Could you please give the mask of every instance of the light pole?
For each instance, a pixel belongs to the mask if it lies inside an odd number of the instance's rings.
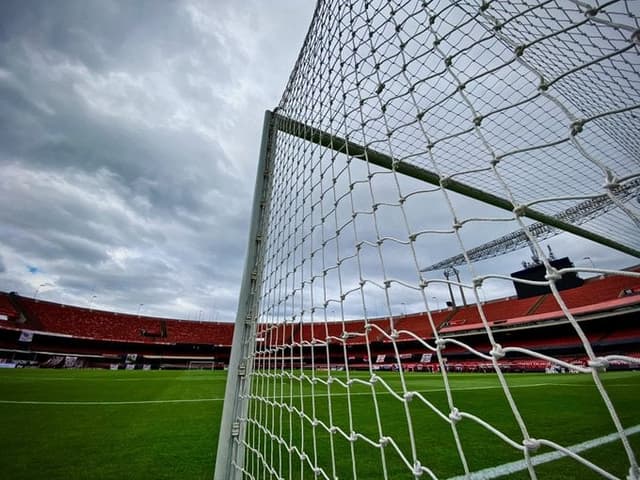
[[[594,263],[591,257],[590,256],[587,256],[583,257],[583,260],[588,260],[590,263],[592,267],[593,268],[595,269],[596,268]]]
[[[92,295],[92,296],[89,301],[88,308],[91,312],[91,308],[94,301],[97,297],[96,295]]]
[[[406,310],[406,303],[404,302],[401,303],[403,310],[403,316],[406,316],[407,315]]]
[[[36,289],[33,297],[35,302],[36,301],[37,303],[37,296],[41,288],[41,287],[45,286],[49,286],[51,284],[45,283],[41,283]]]
[[[138,318],[140,315],[140,311],[143,305],[144,306],[143,302],[142,304],[141,302],[138,306],[137,313]]]
[[[486,303],[486,294],[482,286],[478,286],[480,287],[477,287],[477,291],[481,293],[482,295],[482,299],[481,301],[483,304]]]
[[[437,310],[440,310],[440,304],[438,299],[434,296],[430,297],[435,301],[437,308]]]

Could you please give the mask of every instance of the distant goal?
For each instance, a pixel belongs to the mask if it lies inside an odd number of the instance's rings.
[[[615,330],[598,336],[585,330],[596,317],[571,306],[576,294],[563,283],[604,275],[620,277],[610,304],[634,308],[639,269],[623,269],[640,259],[640,2],[551,0],[367,1],[319,0],[303,46],[277,109],[265,115],[248,251],[235,328],[215,472],[217,479],[493,478],[514,463],[527,478],[545,477],[540,454],[549,454],[567,468],[606,478],[640,478],[633,436],[640,418],[624,401],[620,385],[608,380],[606,370],[638,368],[640,361],[631,338],[624,348],[606,350],[617,339]],[[564,382],[585,396],[573,406],[547,405],[544,417],[531,405],[545,402],[534,394],[541,381],[524,381],[511,371],[577,371]],[[529,317],[554,324],[555,337],[541,343],[520,332]],[[593,455],[581,444],[613,438],[615,455]],[[529,247],[522,277],[508,276],[524,257],[520,247]],[[573,260],[556,259],[546,239],[555,238],[554,249]],[[500,303],[491,300],[514,295],[514,283],[519,297]]]
[[[188,365],[188,369],[191,370],[214,370],[216,365],[215,361],[189,361]]]

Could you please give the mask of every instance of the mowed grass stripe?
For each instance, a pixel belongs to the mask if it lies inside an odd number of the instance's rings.
[[[27,400],[10,400],[0,399],[0,404],[65,405],[123,405],[177,403],[204,402],[215,402],[224,401],[223,397],[218,398],[169,399],[157,400],[108,401],[49,401]],[[509,388],[534,388],[556,386],[586,388],[593,386],[588,384],[576,384],[556,383],[550,382],[548,383],[539,383],[514,385]],[[450,389],[454,392],[459,391],[490,390],[502,389],[502,386],[476,386],[464,387],[458,386]],[[366,392],[356,392],[348,393],[332,392],[331,397],[362,396],[372,395],[371,391]],[[329,393],[316,393],[314,394],[294,395],[285,397],[296,399],[318,397],[327,397]],[[426,393],[445,392],[444,388],[419,389],[419,393]],[[635,387],[635,384],[613,384],[608,387]],[[376,390],[376,395],[392,395],[392,393],[385,390]],[[268,396],[264,398],[271,400],[281,398]]]
[[[18,371],[0,371],[0,398],[49,402],[60,400],[77,402],[73,404],[3,404],[0,410],[0,429],[7,440],[0,451],[0,478],[16,480],[89,480],[126,479],[145,480],[160,479],[211,480],[223,401],[187,401],[223,398],[225,373],[217,372],[67,371],[25,370]],[[77,404],[82,401],[99,401],[105,403],[86,406]],[[67,378],[75,381],[49,381],[48,377]],[[165,400],[181,400],[169,403]]]

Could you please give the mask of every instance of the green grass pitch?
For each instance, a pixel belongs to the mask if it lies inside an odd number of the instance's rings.
[[[212,475],[225,382],[224,372],[196,371],[136,371],[40,370],[0,370],[0,479],[212,479]],[[548,375],[514,374],[506,377],[532,437],[544,437],[564,445],[573,445],[613,433],[613,426],[589,375]],[[393,446],[386,446],[384,454],[361,439],[351,443],[338,434],[332,435],[335,462],[331,462],[330,435],[320,426],[313,427],[299,415],[263,406],[256,412],[268,428],[305,450],[330,474],[335,469],[341,479],[353,477],[352,457],[356,459],[357,478],[380,478],[384,460],[390,478],[412,478]],[[377,402],[383,433],[398,439],[398,448],[411,458],[406,419],[410,417],[418,458],[442,479],[462,474],[450,427],[419,399],[414,398],[405,409],[400,401],[378,386]],[[369,386],[352,383],[351,394],[334,382],[330,402],[324,386],[316,383],[313,397],[310,383],[305,381],[293,392],[275,392],[277,396],[292,393],[295,408],[328,423],[330,411],[334,424],[347,433],[352,430],[372,439],[379,438]],[[509,435],[519,439],[518,430],[494,374],[451,374],[455,405],[460,409],[481,417]],[[472,421],[464,418],[458,425],[471,471],[475,471],[522,459],[516,451]],[[640,425],[640,372],[604,373],[604,381],[625,428]],[[260,449],[283,475],[291,473],[299,478],[314,478],[306,464],[263,436]],[[624,479],[628,462],[619,440],[587,450],[581,454]],[[435,406],[447,411],[441,376],[424,373],[411,373],[404,376],[408,389],[418,391]],[[562,459],[535,467],[539,478],[600,478],[571,459]],[[379,374],[394,392],[401,391],[400,378],[396,372]],[[636,454],[640,453],[640,434],[630,437]],[[508,478],[529,478],[526,472],[518,472]],[[274,395],[265,382],[263,396]],[[366,379],[369,375],[361,371],[352,378]],[[332,373],[344,380],[344,373]],[[536,454],[550,451],[542,448]]]

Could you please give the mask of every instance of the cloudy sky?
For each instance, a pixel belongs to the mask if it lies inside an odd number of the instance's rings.
[[[314,0],[159,0],[41,1],[1,0],[0,5],[0,257],[0,289],[67,304],[179,318],[233,321],[248,235],[249,214],[264,110],[277,105],[301,45],[313,12]],[[563,234],[549,241],[558,256],[570,255],[578,266],[626,267],[636,260]],[[492,270],[506,273],[516,270],[529,253],[521,250],[493,261]],[[514,293],[502,286],[485,285],[482,293],[491,298]],[[514,229],[506,225],[504,231],[490,231],[473,239],[471,246]],[[422,310],[425,306],[402,299],[402,308]],[[433,300],[441,307],[446,299],[445,285]],[[481,274],[486,270],[481,261],[477,269]]]
[[[187,318],[231,320],[235,309],[245,251],[252,192],[264,110],[276,106],[305,35],[314,7],[313,0],[117,1],[4,1],[0,2],[0,264],[0,290],[9,291],[65,303],[135,312],[142,302],[142,313]]]

